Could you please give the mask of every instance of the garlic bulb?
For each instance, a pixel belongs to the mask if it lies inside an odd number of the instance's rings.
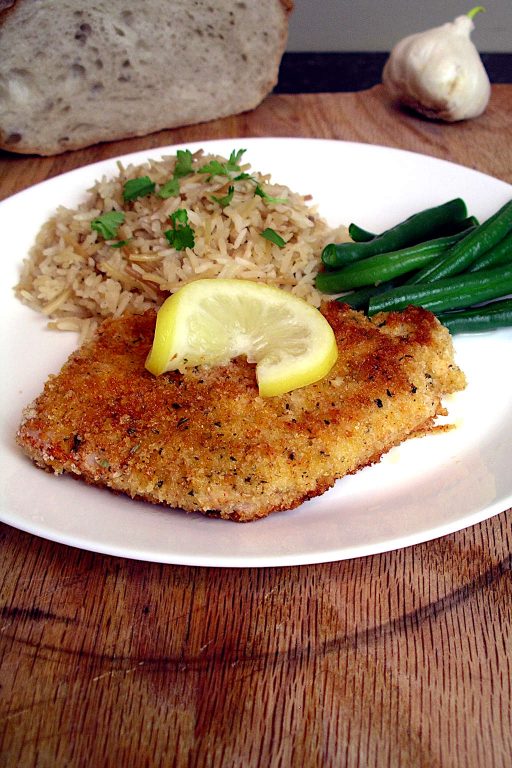
[[[478,7],[466,15],[457,17],[453,22],[404,38],[392,50],[383,70],[383,81],[393,98],[428,117],[451,122],[475,117],[485,112],[490,96],[490,83],[478,52],[470,38],[471,33],[474,28],[473,18],[482,8]]]

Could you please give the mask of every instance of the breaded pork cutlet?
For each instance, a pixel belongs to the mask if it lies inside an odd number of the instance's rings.
[[[323,310],[336,335],[340,357],[329,375],[320,382],[278,397],[263,399],[258,394],[254,366],[239,358],[225,367],[199,367],[186,374],[168,373],[156,378],[143,368],[152,340],[156,313],[105,321],[96,338],[72,355],[59,375],[49,378],[42,394],[26,410],[16,439],[34,463],[57,474],[68,472],[92,483],[157,503],[245,522],[293,507],[327,490],[338,478],[379,460],[382,454],[410,436],[428,429],[443,410],[441,396],[464,388],[464,376],[454,363],[451,336],[428,311],[414,308],[369,319],[345,305],[331,301]]]

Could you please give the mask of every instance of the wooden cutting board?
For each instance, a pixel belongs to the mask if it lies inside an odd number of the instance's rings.
[[[99,555],[44,541],[6,526],[0,526],[0,765],[46,768],[200,766],[211,768],[343,767],[509,768],[512,763],[512,511],[507,511],[479,525],[435,541],[381,555],[331,564],[271,569],[228,570],[159,565]],[[253,112],[210,123],[89,148],[50,159],[0,154],[0,194],[4,197],[51,176],[107,157],[177,143],[243,136],[300,136],[344,139],[403,148],[450,160],[512,182],[512,86],[495,86],[486,115],[469,123],[449,125],[428,122],[395,108],[380,87],[360,93],[271,96]]]

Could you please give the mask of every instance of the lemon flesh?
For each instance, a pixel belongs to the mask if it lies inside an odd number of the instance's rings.
[[[155,375],[174,370],[184,371],[198,365],[224,365],[236,357],[243,356],[251,363],[255,363],[259,394],[264,397],[276,396],[318,381],[328,373],[336,361],[338,352],[334,332],[320,311],[301,299],[281,289],[247,280],[218,278],[193,281],[180,289],[166,300],[158,311],[153,344],[146,362],[146,368]]]

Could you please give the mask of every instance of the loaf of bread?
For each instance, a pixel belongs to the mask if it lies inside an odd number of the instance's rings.
[[[52,155],[100,142],[147,134],[159,130],[211,120],[255,108],[274,87],[287,39],[289,13],[294,0],[145,0],[141,2],[121,0],[97,0],[92,4],[79,0],[0,0],[0,147],[13,152]]]

